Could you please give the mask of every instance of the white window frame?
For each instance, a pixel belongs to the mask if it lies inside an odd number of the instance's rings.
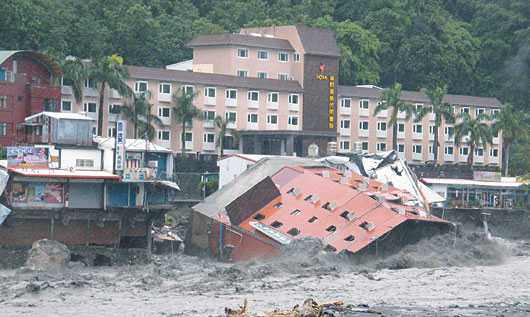
[[[148,82],[146,81],[136,81],[134,85],[134,92],[137,93],[142,93],[148,91]],[[141,84],[145,84],[145,90],[140,90],[141,86]]]
[[[215,133],[208,132],[204,132],[206,133],[203,133],[203,143],[207,143],[214,144],[215,142]],[[211,136],[213,140],[212,141],[208,141],[208,138]]]
[[[300,54],[298,52],[294,52],[296,53],[293,53],[293,62],[300,62]]]
[[[466,113],[470,114],[470,108],[468,107],[461,107],[460,109],[460,113]]]
[[[257,59],[260,60],[268,60],[269,55],[269,51],[263,50],[258,50],[257,53]],[[260,53],[264,53],[265,54],[265,58],[261,58]]]
[[[236,70],[236,76],[241,77],[248,77],[248,70],[241,69],[237,69],[239,70]]]
[[[347,119],[343,119],[341,120],[340,121],[340,128],[343,129],[351,129],[351,120]],[[347,124],[347,128],[346,126]]]
[[[159,94],[168,95],[168,94],[171,95],[171,89],[172,91],[171,87],[172,88],[170,83],[159,83]],[[169,92],[163,92],[163,87],[169,87]]]
[[[413,144],[412,147],[412,153],[421,154],[422,154],[422,149],[423,151],[422,144]],[[418,150],[419,148],[419,152]]]
[[[298,127],[299,125],[299,116],[295,115],[293,116],[288,116],[288,126],[294,127]],[[296,124],[293,124],[294,121],[296,121]]]
[[[112,138],[112,137],[116,137],[116,127],[108,127],[107,132],[107,137]]]
[[[256,123],[257,125],[259,118],[259,117],[258,113],[247,113],[247,123]],[[253,119],[255,116],[256,121],[252,121],[252,117]]]
[[[387,122],[383,121],[378,121],[377,124],[377,131],[385,131],[386,133],[387,129]]]
[[[289,53],[283,52],[278,52],[278,61],[281,62],[289,62]],[[285,58],[285,60],[284,60],[280,57],[284,56]]]
[[[280,80],[289,80],[289,74],[285,73],[278,73],[277,75],[277,79]]]
[[[85,102],[83,105],[83,111],[87,113],[97,113],[98,111],[98,107],[97,102]],[[89,104],[94,104],[95,106],[95,111],[89,111],[90,107],[89,108]]]
[[[183,85],[182,88],[185,92],[190,93],[190,89],[192,94],[194,91],[194,86],[192,85]]]
[[[247,48],[237,48],[237,57],[240,58],[249,58],[249,49]]]
[[[276,114],[267,114],[267,124],[272,125],[278,125],[279,119],[278,120],[278,115]],[[276,123],[272,122],[274,120],[271,119],[275,118]]]
[[[161,118],[171,118],[171,108],[169,107],[158,107],[158,117]],[[164,115],[164,111],[162,110],[166,110],[167,108],[168,115],[166,116]]]
[[[159,130],[157,133],[157,140],[162,141],[170,141],[171,137],[171,131],[169,130]],[[166,135],[167,135],[167,139],[163,137]]]
[[[350,151],[351,149],[351,141],[347,140],[341,140],[340,143],[340,150],[345,151]],[[349,146],[345,147],[346,143]]]
[[[63,99],[62,101],[61,99],[61,112],[72,112],[73,108],[73,104],[72,100],[67,99]],[[65,110],[64,108],[64,104],[65,102],[69,102],[70,104],[70,110]]]
[[[267,101],[270,103],[278,103],[279,101],[279,93],[277,92],[268,92],[267,95]],[[272,97],[271,99],[272,96],[276,96],[276,101],[272,100],[271,101]]]
[[[261,71],[257,71],[257,78],[266,79],[268,78],[268,72]]]
[[[251,90],[252,91],[248,91],[247,95],[247,99],[248,101],[259,102],[259,91]],[[256,99],[253,99],[254,96],[256,96]]]
[[[376,146],[377,153],[378,152],[383,152],[387,151],[387,146],[386,142],[378,142]]]

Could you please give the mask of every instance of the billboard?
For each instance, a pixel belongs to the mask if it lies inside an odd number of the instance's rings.
[[[150,168],[134,168],[132,169],[126,169],[124,170],[123,179],[124,182],[129,181],[142,181],[151,180],[153,177],[153,170]]]
[[[120,171],[124,169],[125,150],[126,140],[126,122],[122,120],[118,120],[116,124],[116,138],[115,169]]]
[[[501,173],[499,172],[476,171],[473,172],[474,180],[483,181],[501,181]]]
[[[47,169],[49,160],[49,149],[42,147],[7,147],[7,158],[8,168],[40,168]]]

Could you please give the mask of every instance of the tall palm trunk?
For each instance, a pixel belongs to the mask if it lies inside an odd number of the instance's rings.
[[[103,122],[103,118],[104,104],[103,106],[104,100],[104,93],[105,89],[106,81],[102,81],[101,83],[99,103],[98,124],[98,128],[97,135],[101,137],[102,136]]]
[[[438,155],[439,141],[439,132],[438,134],[439,129],[438,125],[435,125],[434,130],[434,142],[433,146],[434,162],[435,167],[437,164]]]
[[[505,158],[505,171],[504,176],[507,177],[508,177],[509,167],[509,155],[510,157],[509,149],[509,145],[503,144],[504,149],[505,148],[504,152],[506,153]]]
[[[474,142],[470,145],[470,153],[468,155],[468,162],[467,162],[469,167],[472,167],[474,159],[474,151],[475,147]]]
[[[395,151],[397,151],[397,122],[395,122],[392,127],[392,149]]]
[[[182,158],[184,159],[186,149],[185,142],[186,126],[185,121],[182,125],[182,132],[181,136],[182,148],[181,150],[182,154]]]

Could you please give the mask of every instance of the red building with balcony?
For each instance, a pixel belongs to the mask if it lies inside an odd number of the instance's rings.
[[[24,118],[40,112],[47,111],[55,112],[59,110],[59,105],[61,96],[60,85],[60,79],[62,72],[59,66],[49,58],[41,53],[34,51],[0,51],[0,146],[7,146],[12,145],[16,140],[17,125],[24,122]]]

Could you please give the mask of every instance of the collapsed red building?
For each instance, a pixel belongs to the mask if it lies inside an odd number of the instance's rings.
[[[410,193],[353,173],[322,166],[285,166],[262,178],[244,191],[237,181],[229,184],[215,197],[195,207],[186,243],[186,253],[197,255],[208,255],[229,261],[246,261],[254,259],[272,259],[277,256],[281,248],[296,239],[311,237],[319,239],[324,243],[326,251],[368,258],[368,256],[394,252],[402,246],[415,242],[424,237],[448,231],[452,228],[451,224],[430,214]],[[230,187],[239,192],[220,212],[205,214],[202,209],[218,202],[223,205],[223,194],[229,194]],[[245,173],[247,178],[252,174],[260,175],[258,165],[256,171],[250,170]]]

